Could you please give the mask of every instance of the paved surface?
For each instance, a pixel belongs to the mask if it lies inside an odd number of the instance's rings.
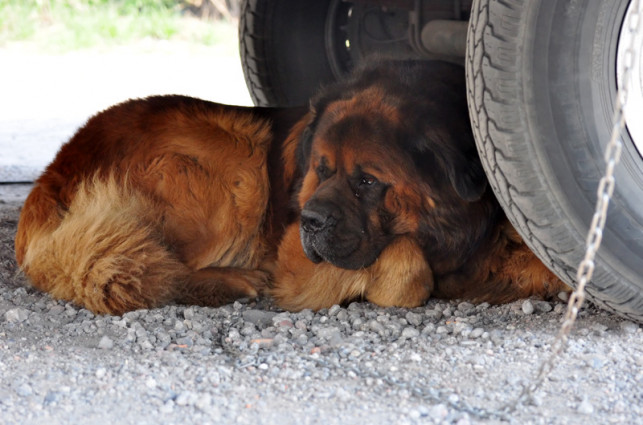
[[[82,51],[59,55],[43,55],[22,48],[0,49],[0,144],[0,181],[31,181],[53,157],[58,148],[93,114],[109,106],[130,98],[159,94],[184,94],[224,103],[251,105],[238,58],[231,47],[209,48],[174,42],[170,43],[142,43],[137,45],[101,51]],[[234,44],[234,32],[231,37]]]

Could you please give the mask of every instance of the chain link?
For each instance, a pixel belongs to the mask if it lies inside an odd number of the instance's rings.
[[[600,246],[607,217],[607,212],[610,200],[613,194],[615,182],[614,170],[620,159],[622,144],[620,136],[625,127],[625,119],[624,110],[629,94],[627,85],[636,59],[636,47],[634,43],[640,27],[641,13],[639,0],[634,0],[631,4],[632,12],[629,16],[628,29],[630,37],[630,41],[625,53],[622,76],[615,102],[611,136],[605,151],[606,171],[599,184],[597,192],[597,203],[587,236],[585,256],[579,265],[577,273],[577,286],[575,290],[570,296],[565,316],[558,334],[552,345],[549,355],[540,365],[535,379],[523,387],[523,391],[513,404],[508,406],[507,411],[514,410],[520,403],[532,400],[535,392],[553,369],[555,362],[567,345],[569,335],[585,298],[585,286],[590,281],[595,268],[594,257]]]

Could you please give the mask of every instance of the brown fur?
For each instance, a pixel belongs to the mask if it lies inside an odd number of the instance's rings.
[[[272,144],[274,132],[281,133],[295,121],[289,117],[269,119],[263,117],[280,112],[229,107],[182,97],[154,97],[120,104],[94,117],[64,146],[36,183],[23,208],[16,238],[16,254],[19,263],[34,285],[58,298],[71,300],[95,312],[119,314],[129,310],[159,306],[172,300],[194,304],[217,305],[245,296],[257,296],[269,276],[264,267],[278,234],[283,218],[272,205],[274,199],[288,198],[281,171],[271,172],[275,162],[281,162],[281,146]]]
[[[529,249],[507,220],[487,184],[475,147],[468,120],[463,73],[457,66],[425,62],[365,66],[354,78],[326,89],[311,102],[313,115],[299,145],[299,158],[303,179],[297,199],[302,218],[288,228],[280,245],[272,295],[282,307],[292,310],[322,308],[356,299],[365,299],[382,306],[418,307],[431,296],[501,303],[532,296],[550,297],[569,288],[545,267]]]
[[[179,96],[155,97],[125,102],[94,116],[61,150],[36,183],[23,208],[15,240],[18,263],[36,287],[99,313],[119,314],[134,309],[160,306],[170,301],[214,306],[261,293],[266,285],[279,306],[292,310],[322,308],[354,299],[365,299],[383,306],[418,306],[433,296],[503,302],[534,295],[550,296],[566,288],[529,250],[505,218],[484,180],[460,98],[464,78],[452,69],[431,63],[419,66],[381,65],[360,70],[352,79],[326,89],[312,102],[312,111],[231,107]],[[332,229],[310,229],[332,209]],[[415,79],[413,72],[428,73],[423,80]]]

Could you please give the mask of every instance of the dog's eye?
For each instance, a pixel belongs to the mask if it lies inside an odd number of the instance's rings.
[[[370,186],[376,183],[377,181],[378,180],[374,177],[369,175],[364,175],[363,177],[362,175],[360,182],[360,186],[362,186],[367,185],[365,186]]]
[[[316,169],[316,173],[319,179],[323,181],[327,178],[328,178],[329,172],[329,171],[328,167],[324,164],[320,164]]]
[[[360,179],[357,187],[354,194],[356,198],[360,198],[361,194],[361,190],[367,190],[368,187],[372,187],[374,185],[378,182],[376,178],[372,176],[368,175],[363,175]]]

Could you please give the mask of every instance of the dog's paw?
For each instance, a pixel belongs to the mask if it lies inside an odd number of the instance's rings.
[[[190,304],[208,306],[218,306],[229,303],[241,298],[255,298],[264,292],[271,275],[266,271],[254,269],[250,270],[235,268],[217,268],[211,267],[198,270],[191,275],[186,283],[177,288],[176,301],[182,304]]]

